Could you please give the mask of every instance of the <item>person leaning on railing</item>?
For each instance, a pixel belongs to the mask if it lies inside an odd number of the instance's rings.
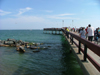
[[[66,30],[67,31],[69,32],[69,29],[67,27]]]

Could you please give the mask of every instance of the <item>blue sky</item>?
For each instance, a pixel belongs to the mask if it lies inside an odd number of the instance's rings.
[[[100,27],[100,1],[98,0],[0,0],[0,30],[3,29],[39,29],[55,27],[55,28],[68,27],[77,27],[77,28],[82,26],[87,27],[89,23],[90,24],[95,28]]]

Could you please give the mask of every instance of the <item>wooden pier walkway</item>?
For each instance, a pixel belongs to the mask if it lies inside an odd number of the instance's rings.
[[[71,49],[75,56],[84,74],[85,75],[100,75],[100,46],[89,41],[80,37],[78,37],[80,36],[75,33],[69,32],[68,32],[62,29],[59,30],[63,32],[62,33],[65,37],[66,39],[69,43],[71,47]],[[49,29],[53,31],[53,29],[51,28]],[[83,44],[81,47],[81,42]],[[46,29],[48,29],[47,27]]]

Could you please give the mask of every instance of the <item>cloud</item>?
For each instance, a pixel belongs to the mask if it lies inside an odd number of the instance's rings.
[[[50,10],[45,10],[45,12],[52,13],[54,11]]]
[[[0,16],[2,16],[12,13],[10,12],[4,11],[0,9]]]
[[[53,16],[49,16],[49,18],[58,19],[80,19],[78,18],[69,17],[65,17]]]
[[[73,15],[75,14],[66,13],[64,14],[60,14],[56,16],[64,16]]]
[[[20,15],[32,9],[33,8],[27,7],[26,8],[20,9],[18,15]]]
[[[57,19],[80,19],[78,18],[68,17],[76,14],[65,13],[65,14],[52,15],[47,16],[48,18]]]

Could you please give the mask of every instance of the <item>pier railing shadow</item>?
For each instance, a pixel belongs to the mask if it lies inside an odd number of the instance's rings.
[[[100,72],[100,62],[99,64],[96,60],[95,62],[95,58],[94,60],[87,52],[87,50],[88,48],[98,56],[100,57],[100,46],[97,45],[85,39],[84,39],[77,35],[73,33],[66,31],[62,29],[62,31],[67,37],[68,38],[69,38],[71,43],[73,44],[73,43],[78,47],[78,51],[79,55],[81,51],[82,52],[84,56],[83,57],[83,61],[86,61],[88,57],[88,60],[94,65],[96,69]],[[84,48],[81,47],[81,43],[84,44]],[[78,43],[75,42],[74,39],[78,41]]]

